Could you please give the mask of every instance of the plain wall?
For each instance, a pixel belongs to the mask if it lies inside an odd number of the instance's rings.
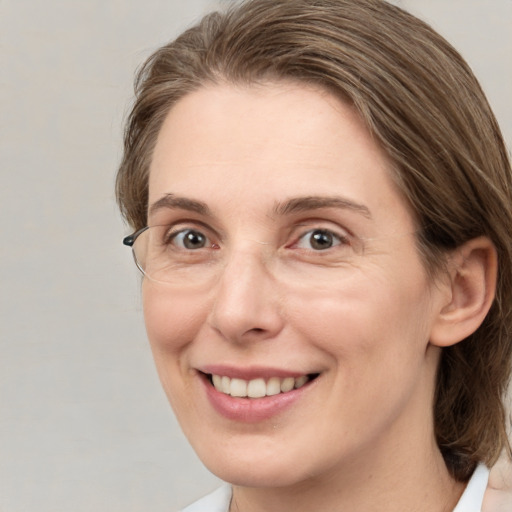
[[[139,279],[128,250],[120,244],[128,229],[122,224],[113,199],[114,175],[121,151],[122,123],[130,103],[133,72],[148,54],[204,14],[215,3],[207,0],[0,0],[0,207],[1,211],[0,268],[0,512],[40,511],[109,512],[173,511],[218,485],[218,481],[203,469],[180,432],[157,379],[143,327],[139,294]],[[432,24],[462,52],[479,77],[500,122],[510,148],[512,140],[512,58],[512,0],[404,0],[399,3]]]

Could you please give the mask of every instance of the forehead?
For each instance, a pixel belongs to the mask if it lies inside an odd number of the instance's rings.
[[[153,157],[151,169],[155,170],[170,163],[190,166],[193,162],[208,161],[229,161],[235,155],[240,162],[243,158],[260,166],[267,158],[271,167],[278,165],[275,159],[279,157],[292,157],[294,153],[308,165],[321,165],[331,157],[338,157],[336,149],[344,149],[346,158],[350,155],[345,150],[354,142],[363,143],[372,154],[367,156],[383,161],[385,157],[376,144],[369,144],[370,135],[353,107],[340,101],[331,94],[321,89],[294,83],[279,82],[239,87],[228,84],[207,86],[188,94],[177,103],[168,114],[160,131]],[[189,153],[192,145],[195,152]],[[342,138],[342,147],[338,146]]]
[[[396,206],[397,200],[403,203],[390,178],[391,163],[360,118],[355,109],[322,89],[291,83],[272,83],[262,85],[241,87],[225,84],[206,87],[189,94],[179,101],[168,114],[159,134],[152,161],[149,184],[150,205],[166,194],[171,193],[213,203],[225,204],[239,198],[246,205],[256,203],[263,205],[281,201],[284,197],[340,195],[381,208]]]

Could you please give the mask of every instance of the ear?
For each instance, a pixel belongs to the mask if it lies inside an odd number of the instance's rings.
[[[448,293],[441,294],[444,298],[437,316],[432,327],[430,343],[440,347],[445,347],[458,343],[476,331],[486,316],[493,302],[496,290],[497,268],[497,252],[492,242],[486,237],[478,237],[467,242],[450,254],[448,264],[448,274],[440,287],[448,287]]]

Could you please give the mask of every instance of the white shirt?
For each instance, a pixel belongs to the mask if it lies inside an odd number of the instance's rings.
[[[484,494],[488,484],[489,474],[488,468],[481,464],[475,470],[466,488],[453,512],[481,512]],[[232,494],[230,486],[226,484],[221,487],[212,493],[199,500],[182,510],[181,512],[228,512]]]
[[[484,495],[488,484],[489,476],[489,469],[481,463],[475,470],[466,488],[453,512],[481,512]]]

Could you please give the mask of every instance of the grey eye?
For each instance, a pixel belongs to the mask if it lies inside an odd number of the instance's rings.
[[[322,250],[327,249],[333,246],[334,240],[333,234],[325,231],[314,231],[310,236],[310,244],[312,248],[318,250]]]
[[[316,229],[307,232],[300,238],[297,247],[319,251],[325,250],[338,245],[342,242],[339,236],[328,230],[320,229]]]
[[[203,248],[208,245],[208,238],[204,234],[199,231],[188,229],[179,232],[173,237],[172,242],[179,247],[190,250],[195,250]]]

